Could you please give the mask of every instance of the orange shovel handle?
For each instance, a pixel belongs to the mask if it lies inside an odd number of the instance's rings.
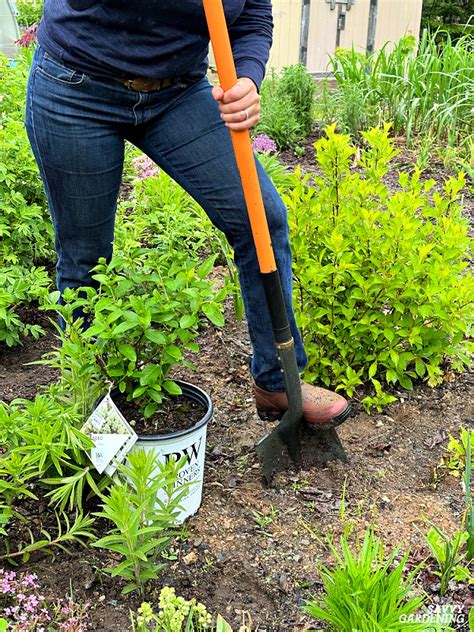
[[[248,130],[240,131],[230,130],[233,145],[237,164],[241,179],[260,270],[263,274],[276,271],[276,265],[256,168],[249,134]],[[204,9],[214,53],[220,83],[225,92],[238,82],[223,8],[222,0],[203,0]]]

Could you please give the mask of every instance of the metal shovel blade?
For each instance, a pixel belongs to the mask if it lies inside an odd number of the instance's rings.
[[[288,469],[292,463],[298,468],[324,467],[329,461],[338,460],[347,463],[348,459],[335,428],[321,429],[308,428],[307,424],[302,424],[297,433],[291,433],[285,432],[289,425],[284,417],[276,428],[257,443],[256,449],[261,465],[263,476],[268,486],[272,485],[273,477],[277,472]]]
[[[301,444],[299,427],[300,423],[298,419],[296,423],[289,418],[290,414],[288,410],[284,415],[279,425],[256,444],[256,451],[261,464],[262,473],[267,485],[271,485],[274,473],[288,468],[292,462],[298,466],[301,460]],[[290,433],[288,430],[289,426],[294,428]]]

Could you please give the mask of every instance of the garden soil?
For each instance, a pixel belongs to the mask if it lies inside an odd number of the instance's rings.
[[[446,375],[444,383],[435,390],[419,384],[412,393],[398,392],[399,400],[378,414],[367,415],[356,407],[356,413],[337,430],[349,457],[349,463],[332,462],[323,468],[300,471],[291,470],[277,475],[274,487],[265,488],[253,446],[272,426],[258,418],[253,405],[248,361],[250,347],[245,322],[235,320],[230,299],[226,305],[226,326],[221,331],[210,326],[200,334],[200,354],[191,356],[197,371],[182,370],[174,376],[191,381],[208,391],[215,405],[215,415],[209,426],[203,502],[200,511],[186,523],[187,536],[170,551],[167,571],[149,585],[145,599],[155,604],[162,585],[174,586],[178,594],[204,602],[212,613],[220,612],[237,630],[248,611],[253,622],[253,630],[283,632],[319,629],[300,609],[306,598],[323,590],[317,564],[332,561],[326,541],[327,536],[337,539],[345,529],[352,529],[352,540],[373,522],[390,549],[399,546],[412,551],[409,564],[413,567],[429,555],[422,539],[431,522],[451,535],[460,526],[464,508],[460,481],[438,466],[450,433],[457,435],[461,426],[474,427],[473,372]],[[105,575],[104,568],[119,561],[108,552],[77,547],[68,555],[60,552],[56,557],[33,557],[26,567],[37,573],[47,595],[61,598],[72,591],[75,598],[91,603],[90,629],[99,632],[121,632],[129,629],[129,610],[140,606],[138,596],[121,596],[122,583]],[[39,357],[55,344],[53,327],[46,327],[46,336],[19,349],[0,352],[0,398],[9,401],[15,397],[32,397],[39,385],[54,381],[55,373],[41,366],[24,366]],[[474,602],[474,597],[465,587],[453,585],[445,600],[467,610]],[[25,506],[33,528],[41,528],[46,515],[46,503],[40,502]],[[418,580],[436,605],[438,578],[426,570]],[[289,154],[283,155],[287,163],[302,164],[304,169],[313,169],[311,143],[303,157],[294,158]],[[396,187],[396,176],[390,173],[387,180]],[[104,525],[100,522],[99,535],[104,535]],[[472,213],[472,197],[466,203]]]

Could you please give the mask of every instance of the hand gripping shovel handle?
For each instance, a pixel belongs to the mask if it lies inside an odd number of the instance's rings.
[[[299,429],[302,416],[301,388],[294,347],[278,271],[275,260],[248,129],[241,131],[230,130],[233,146],[240,175],[261,274],[263,286],[271,319],[275,344],[283,371],[289,406],[288,410],[278,427],[278,434],[287,446],[290,455],[293,460],[299,461],[300,446]],[[223,8],[222,0],[203,0],[204,8],[221,86],[227,92],[237,81],[237,77]],[[272,457],[270,449],[265,456]]]

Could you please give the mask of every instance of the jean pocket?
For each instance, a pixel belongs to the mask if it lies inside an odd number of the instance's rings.
[[[65,65],[60,61],[52,57],[47,53],[45,52],[42,60],[38,65],[37,70],[46,77],[61,84],[64,84],[72,86],[78,86],[84,83],[89,77],[85,74],[69,67]]]

